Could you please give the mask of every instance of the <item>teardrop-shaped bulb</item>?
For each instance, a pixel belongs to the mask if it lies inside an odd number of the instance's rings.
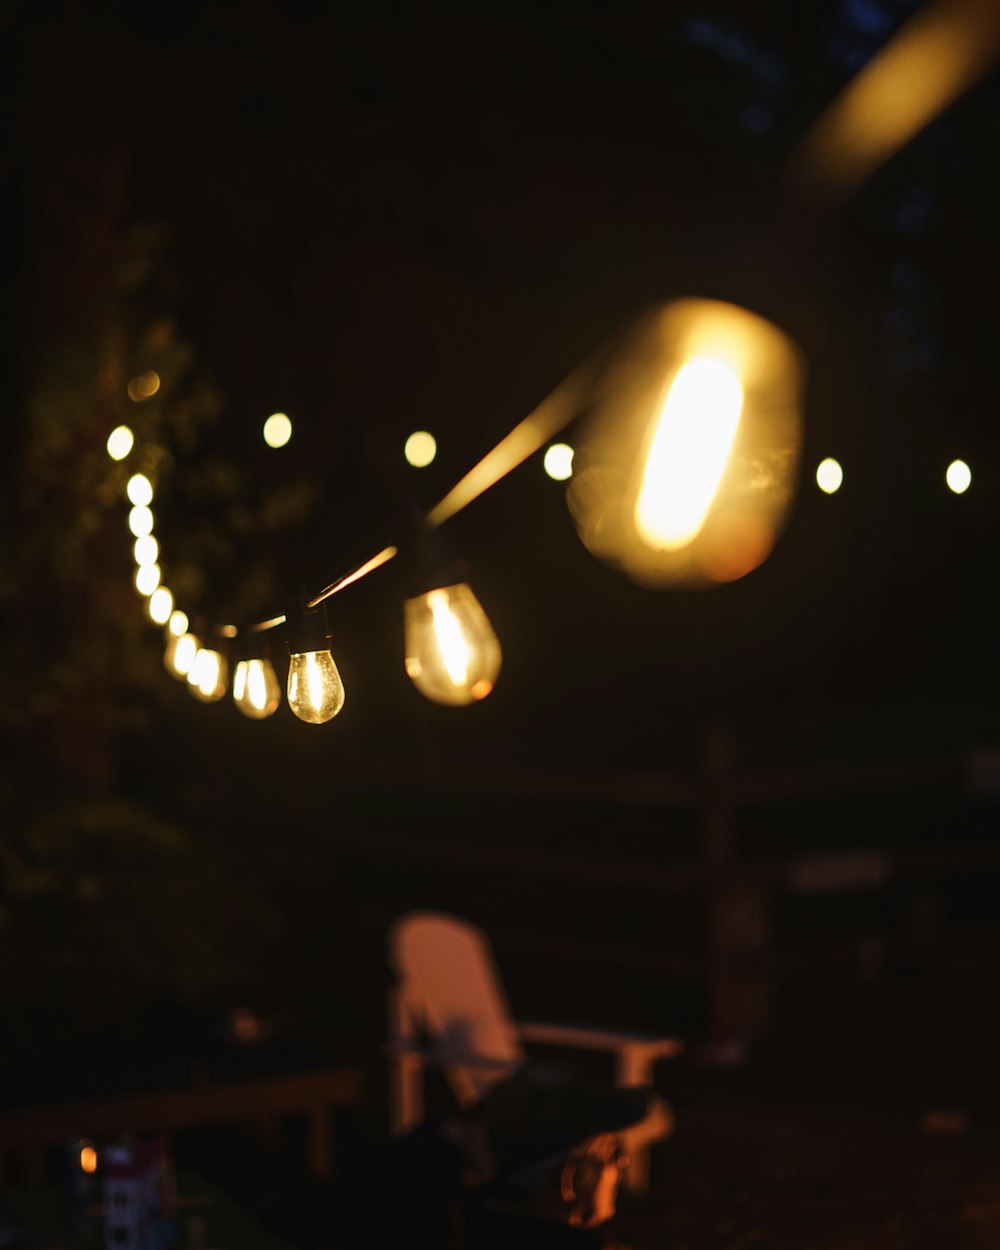
[[[235,704],[241,713],[252,719],[263,719],[271,715],[279,705],[281,696],[279,682],[272,663],[265,657],[238,661],[235,671],[233,683],[233,695]]]
[[[287,686],[287,695],[290,708],[299,719],[312,724],[321,724],[333,719],[342,709],[345,699],[344,687],[331,653],[328,649],[291,654]]]
[[[187,680],[192,694],[202,702],[217,702],[225,693],[227,684],[228,668],[225,658],[220,652],[211,648],[201,648],[195,657],[194,662],[187,676]]]
[[[493,690],[502,662],[501,648],[486,613],[469,586],[463,583],[436,589],[407,600],[404,606],[405,670],[422,694],[430,700],[447,705],[466,705],[485,698]]]
[[[164,664],[171,675],[181,680],[187,677],[195,661],[200,645],[198,638],[190,632],[185,632],[178,636],[170,635],[164,655]]]

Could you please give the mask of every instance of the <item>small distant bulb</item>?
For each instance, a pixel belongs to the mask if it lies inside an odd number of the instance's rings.
[[[149,597],[160,585],[161,571],[159,565],[155,564],[144,564],[137,569],[135,576],[135,585],[140,594]]]
[[[265,657],[239,661],[234,674],[233,687],[233,697],[238,710],[251,719],[263,719],[271,715],[280,704],[280,686],[272,663]]]
[[[152,533],[154,522],[153,513],[147,505],[137,505],[130,509],[128,524],[131,532],[137,538],[144,537]]]
[[[97,1171],[98,1157],[96,1149],[88,1143],[83,1143],[80,1148],[79,1159],[80,1168],[85,1173],[91,1174]]]
[[[970,467],[963,460],[957,459],[949,465],[946,474],[946,483],[953,493],[962,494],[966,492],[971,484],[972,476]]]
[[[134,442],[134,434],[127,425],[120,425],[113,430],[107,440],[106,446],[109,456],[116,461],[120,461],[127,457],[132,449]]]
[[[546,473],[551,479],[558,481],[568,480],[572,475],[572,467],[574,452],[573,448],[566,444],[558,443],[549,446],[545,453],[543,460],[543,466]]]
[[[134,377],[128,384],[127,393],[134,403],[139,403],[149,398],[157,392],[160,386],[160,379],[157,373],[151,370]]]
[[[186,632],[178,636],[171,636],[167,645],[164,657],[164,663],[168,671],[177,678],[182,680],[186,678],[191,671],[199,650],[199,640],[195,635]]]
[[[843,471],[839,462],[833,458],[826,458],[818,465],[816,473],[816,480],[819,487],[824,493],[832,494],[839,490],[843,482]]]
[[[138,566],[157,562],[159,553],[159,543],[150,533],[136,539],[133,548],[135,561]]]
[[[275,449],[285,446],[290,440],[292,433],[292,423],[287,415],[283,413],[275,413],[268,417],[263,426],[263,437],[267,445]]]
[[[168,633],[175,638],[179,638],[188,632],[189,620],[187,614],[180,610],[176,609],[170,615],[168,623]]]
[[[129,501],[135,506],[148,506],[153,500],[153,487],[148,477],[141,473],[137,473],[129,479],[126,490]]]
[[[173,608],[173,594],[167,587],[159,586],[150,596],[147,605],[147,611],[150,618],[155,624],[164,625],[169,621]]]
[[[426,431],[418,431],[413,433],[408,437],[404,446],[404,456],[408,463],[413,467],[421,468],[430,465],[436,457],[437,445],[434,436]]]
[[[188,684],[196,698],[204,702],[216,702],[225,694],[228,674],[226,660],[220,652],[212,648],[201,648],[197,652],[187,677]]]

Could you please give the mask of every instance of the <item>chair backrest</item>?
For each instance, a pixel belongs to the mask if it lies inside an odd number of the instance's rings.
[[[451,1076],[461,1098],[482,1096],[499,1077],[517,1067],[525,1058],[487,937],[479,928],[457,917],[438,912],[413,912],[400,917],[389,931],[388,956],[408,1010],[427,1034],[442,1064],[455,1070]]]

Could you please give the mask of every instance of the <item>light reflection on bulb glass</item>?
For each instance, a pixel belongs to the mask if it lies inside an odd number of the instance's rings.
[[[164,663],[168,671],[178,679],[185,679],[190,672],[197,656],[200,644],[196,636],[187,632],[177,635],[172,635],[169,639],[164,656]]]
[[[239,661],[235,670],[233,684],[233,695],[236,706],[244,715],[252,719],[263,719],[271,715],[280,704],[280,686],[272,663],[265,657]]]
[[[407,600],[404,606],[405,670],[422,694],[433,701],[448,705],[466,705],[485,698],[493,689],[500,670],[502,658],[500,646],[486,613],[468,585],[461,583],[431,591]]]
[[[228,674],[226,660],[220,652],[211,648],[201,648],[197,652],[190,670],[187,675],[187,681],[195,697],[204,702],[215,702],[225,694]]]
[[[345,699],[344,687],[331,653],[328,649],[291,654],[287,686],[287,695],[290,708],[298,718],[308,723],[316,724],[325,723],[337,715],[343,707]]]

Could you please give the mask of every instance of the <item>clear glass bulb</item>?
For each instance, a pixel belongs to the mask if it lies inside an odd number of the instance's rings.
[[[266,657],[239,661],[235,670],[233,684],[233,695],[236,706],[244,715],[252,719],[263,719],[271,715],[279,705],[281,696],[279,682],[272,663]]]
[[[190,672],[199,650],[200,644],[198,638],[193,634],[186,632],[179,635],[171,635],[168,641],[164,656],[164,663],[168,671],[177,678],[182,680],[186,678]]]
[[[308,723],[318,724],[327,722],[337,715],[343,707],[345,699],[344,687],[330,650],[322,650],[292,654],[288,673],[287,694],[289,705],[298,718]]]
[[[501,648],[488,617],[469,586],[463,583],[434,590],[406,601],[404,608],[405,670],[422,694],[430,700],[447,705],[465,705],[484,699],[493,690],[502,662]]]
[[[220,652],[210,648],[200,648],[197,653],[190,670],[187,675],[187,681],[195,697],[204,702],[216,702],[225,694],[228,675],[226,660]]]

